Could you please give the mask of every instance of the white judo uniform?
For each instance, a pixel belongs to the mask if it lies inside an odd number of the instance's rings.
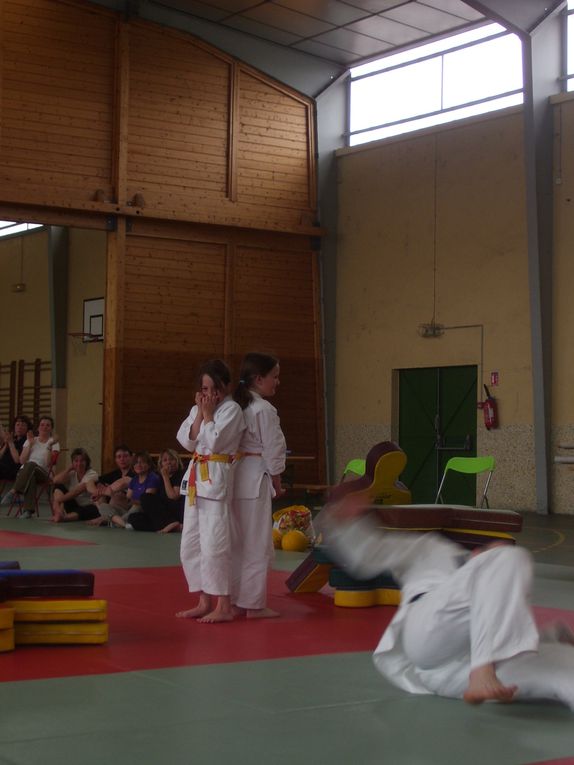
[[[235,467],[231,519],[232,545],[232,602],[242,609],[265,609],[267,596],[267,573],[274,551],[272,540],[272,498],[274,493],[270,476],[281,474],[285,469],[286,444],[276,409],[256,392],[251,391],[253,399],[243,412],[246,424],[239,449],[241,456]]]
[[[372,515],[349,523],[326,518],[323,522],[323,534],[330,553],[358,578],[370,578],[388,570],[401,586],[402,600],[395,616],[383,635],[374,653],[374,662],[378,670],[396,686],[411,693],[430,694],[461,698],[467,687],[470,670],[494,662],[497,675],[504,685],[518,687],[515,699],[549,699],[563,702],[574,710],[574,645],[559,642],[559,635],[550,631],[539,634],[528,603],[532,566],[529,554],[520,547],[507,546],[495,547],[472,557],[460,546],[438,535],[383,531]]]
[[[228,395],[215,409],[212,422],[202,422],[197,440],[189,440],[189,432],[198,412],[195,405],[178,430],[177,440],[187,450],[201,456],[215,458],[202,463],[192,460],[182,480],[181,491],[186,497],[180,552],[180,557],[190,593],[202,591],[211,595],[229,595],[231,583],[231,562],[229,512],[232,485],[231,474],[233,467],[231,461],[223,461],[226,457],[230,460],[236,454],[245,426],[243,414],[239,405]],[[189,499],[188,490],[192,470],[195,474],[196,495],[192,503]]]

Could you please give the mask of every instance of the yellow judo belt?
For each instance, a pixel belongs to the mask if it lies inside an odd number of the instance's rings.
[[[188,497],[190,504],[194,504],[196,496],[196,463],[199,467],[200,480],[203,482],[210,480],[209,473],[209,462],[231,463],[234,459],[233,455],[223,454],[213,454],[205,455],[195,452],[192,457],[192,466],[190,471],[188,487]]]

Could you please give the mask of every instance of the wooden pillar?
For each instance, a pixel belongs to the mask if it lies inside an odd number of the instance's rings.
[[[105,314],[103,410],[102,447],[102,467],[109,470],[113,463],[113,453],[115,445],[123,440],[123,383],[122,364],[124,348],[124,307],[123,297],[125,281],[126,234],[126,219],[121,217],[117,219],[117,229],[108,234],[107,246],[106,310]]]

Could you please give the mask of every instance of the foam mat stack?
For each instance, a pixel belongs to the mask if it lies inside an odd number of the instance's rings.
[[[94,584],[94,573],[75,570],[22,570],[16,561],[0,562],[0,652],[9,651],[20,645],[102,644],[108,641],[107,601],[93,598]]]

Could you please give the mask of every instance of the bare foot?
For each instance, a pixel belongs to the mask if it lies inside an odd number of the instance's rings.
[[[86,525],[98,527],[105,523],[106,519],[102,516],[86,521]]]
[[[176,613],[176,618],[191,619],[202,617],[209,613],[210,609],[210,603],[206,606],[199,604],[196,607],[188,610],[182,611]]]
[[[246,609],[246,618],[249,619],[275,618],[280,616],[280,613],[266,607],[261,609]]]
[[[227,611],[222,610],[218,606],[214,610],[200,618],[196,619],[200,623],[212,623],[229,622],[233,620],[233,614],[231,610]]]
[[[246,609],[244,609],[238,606],[234,605],[233,605],[231,609],[232,610],[232,614],[234,618],[238,618],[245,617],[246,613]]]
[[[63,511],[54,511],[51,519],[50,520],[55,523],[65,522],[66,518],[66,513]]]
[[[172,522],[157,532],[159,534],[165,534],[177,531],[179,532],[182,531],[183,525],[178,522]]]
[[[488,700],[494,700],[507,703],[512,701],[517,690],[517,686],[504,686],[497,677],[495,671],[493,664],[486,664],[471,671],[469,677],[469,685],[463,696],[464,701],[470,704],[480,704]]]

